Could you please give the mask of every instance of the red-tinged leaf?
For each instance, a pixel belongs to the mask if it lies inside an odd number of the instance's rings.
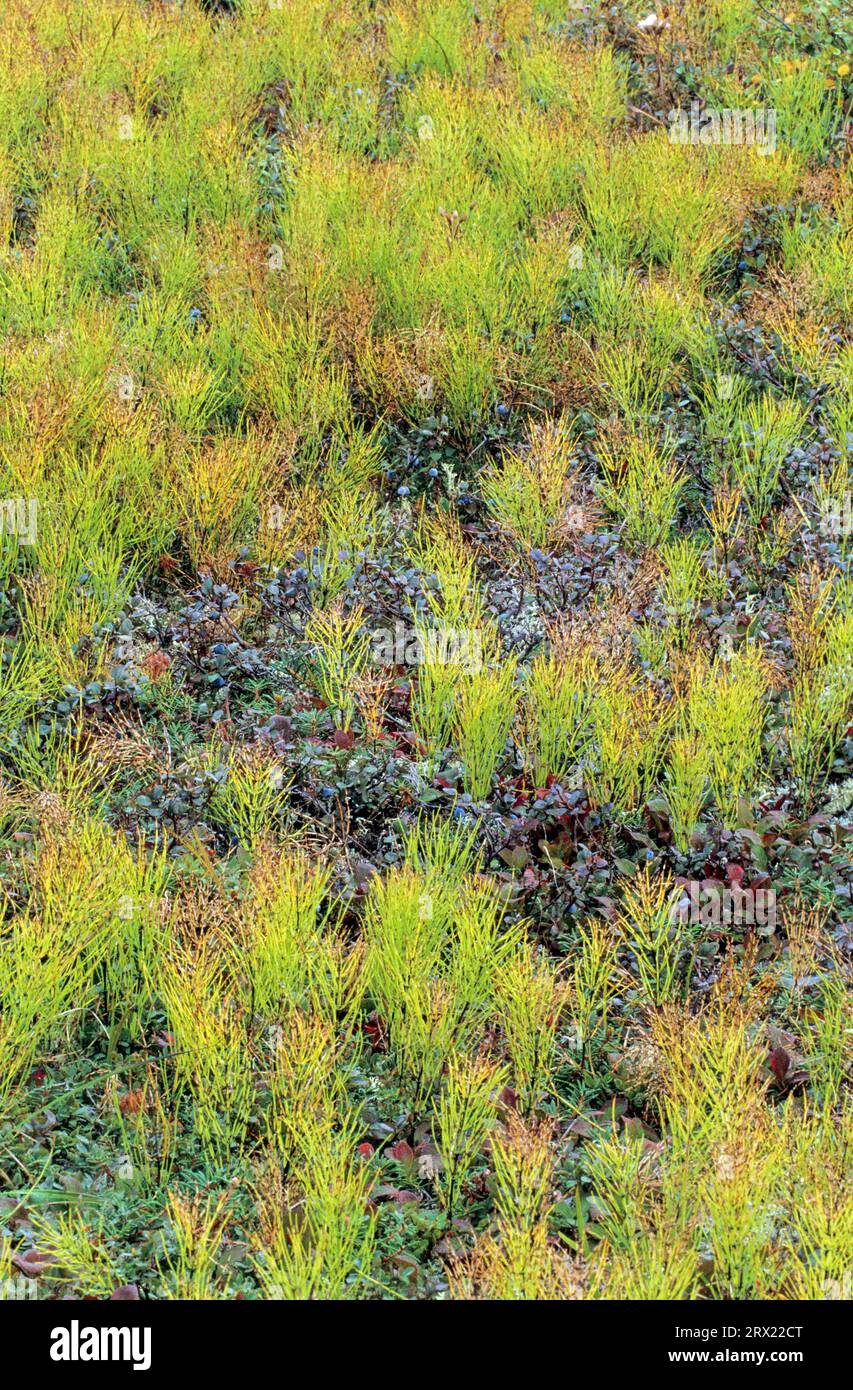
[[[375,1150],[372,1144],[368,1142],[363,1142],[357,1146],[357,1153],[363,1158],[371,1158],[374,1154]]]
[[[28,1218],[28,1210],[19,1198],[11,1198],[1,1197],[0,1202],[0,1219],[2,1223],[14,1228],[21,1224],[25,1224]]]
[[[387,1154],[396,1161],[405,1164],[412,1164],[415,1160],[415,1153],[413,1148],[404,1140],[400,1140],[386,1150]]]
[[[48,1252],[33,1249],[23,1252],[16,1251],[12,1256],[11,1264],[29,1278],[37,1278],[47,1267],[55,1262],[55,1256]]]
[[[515,1111],[518,1109],[518,1095],[511,1087],[507,1086],[501,1092],[499,1098],[499,1102],[505,1109]]]
[[[331,743],[334,747],[345,750],[350,750],[354,747],[355,737],[353,731],[339,729],[334,732],[331,739]]]
[[[110,1301],[140,1301],[140,1292],[137,1284],[130,1284],[117,1287],[110,1296]]]
[[[614,922],[618,917],[618,908],[614,899],[607,895],[594,895],[594,901],[598,903],[600,910],[600,914],[609,922]]]
[[[727,877],[730,884],[737,884],[739,887],[745,875],[745,869],[741,865],[733,863],[729,863],[726,869]]]
[[[785,1049],[780,1046],[775,1048],[771,1056],[770,1064],[771,1069],[780,1085],[784,1085],[790,1066],[790,1058]]]
[[[629,1107],[629,1103],[626,1097],[619,1095],[614,1095],[604,1107],[587,1112],[593,1120],[609,1123],[613,1123],[618,1118],[624,1115]]]
[[[758,830],[750,830],[745,826],[740,826],[738,833],[740,836],[740,840],[746,840],[760,849],[764,847],[764,838],[770,833],[770,845],[775,839],[775,830],[764,831],[760,835]]]
[[[363,1024],[363,1031],[373,1051],[384,1051],[387,1045],[385,1029],[381,1020],[376,1014],[372,1014]]]
[[[384,1200],[394,1201],[404,1204],[409,1201],[420,1202],[420,1196],[405,1189],[401,1189],[393,1184],[377,1184],[371,1189],[370,1196],[374,1202]]]
[[[499,856],[510,868],[517,870],[525,869],[528,864],[529,856],[527,850],[520,846],[515,846],[500,851]]]

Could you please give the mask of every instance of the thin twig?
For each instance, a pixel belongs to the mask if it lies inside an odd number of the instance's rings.
[[[770,20],[779,24],[791,34],[795,33],[794,29],[783,20],[766,9],[756,0],[756,8]]]
[[[659,125],[666,126],[667,122],[661,118],[656,116],[649,112],[628,103],[627,108],[630,112],[636,115],[641,116]]]

